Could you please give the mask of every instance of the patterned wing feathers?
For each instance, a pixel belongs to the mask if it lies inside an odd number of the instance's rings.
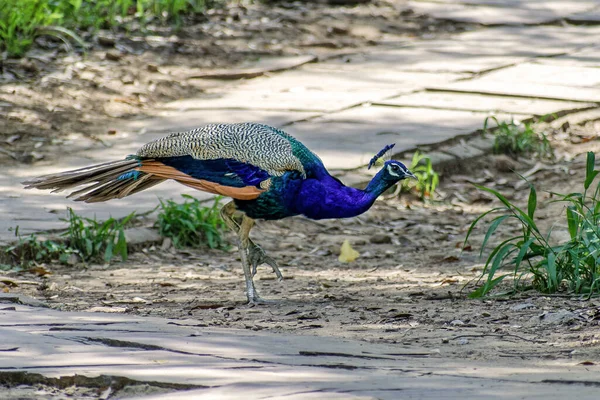
[[[241,200],[251,200],[256,198],[265,191],[254,186],[236,187],[227,186],[206,180],[195,178],[173,167],[165,165],[159,161],[151,160],[143,160],[142,165],[136,170],[161,179],[172,179],[182,184],[193,188],[199,190],[215,194],[218,194]]]
[[[281,176],[287,171],[299,171],[302,175],[307,176],[301,160],[295,155],[291,141],[270,127],[265,125],[254,123],[241,123],[239,124],[212,124],[186,132],[174,133],[145,145],[138,151],[137,156],[144,158],[159,158],[184,156],[188,155],[200,160],[225,159],[232,159],[259,167],[273,176]]]

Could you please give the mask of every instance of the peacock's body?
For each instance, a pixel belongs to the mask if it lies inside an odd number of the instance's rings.
[[[319,158],[300,142],[281,130],[257,123],[235,124],[214,124],[186,132],[174,133],[144,145],[135,155],[129,156],[124,160],[96,165],[77,170],[39,177],[25,183],[28,188],[49,189],[56,191],[84,186],[67,196],[79,201],[98,202],[128,196],[170,179],[199,190],[230,197],[234,200],[223,207],[221,214],[228,226],[238,234],[240,254],[245,275],[248,299],[250,303],[263,302],[256,291],[252,279],[259,264],[268,263],[280,279],[281,274],[275,262],[248,238],[255,219],[275,220],[300,214],[312,219],[353,217],[367,211],[378,196],[398,181],[414,176],[401,162],[389,160],[364,190],[348,187],[330,175]],[[388,146],[374,157],[370,165],[392,147]],[[233,218],[237,210],[242,213],[241,221]]]

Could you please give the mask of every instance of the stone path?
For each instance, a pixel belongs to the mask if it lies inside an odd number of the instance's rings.
[[[386,144],[395,142],[398,155],[416,147],[476,134],[487,115],[496,114],[500,119],[514,116],[520,119],[555,113],[567,113],[599,106],[600,97],[600,49],[595,38],[600,36],[598,17],[600,1],[465,0],[459,4],[448,1],[414,1],[409,4],[416,12],[424,11],[441,18],[475,22],[491,26],[441,39],[417,40],[378,46],[359,52],[306,64],[315,59],[309,55],[260,61],[252,69],[219,74],[229,80],[217,81],[201,97],[173,102],[157,110],[154,118],[123,122],[118,134],[106,141],[110,147],[81,139],[60,162],[51,164],[39,163],[28,169],[8,168],[0,179],[0,209],[6,217],[0,223],[0,243],[15,239],[10,228],[18,227],[24,233],[60,228],[67,205],[84,215],[105,218],[109,216],[122,217],[135,210],[144,211],[155,207],[158,198],[172,198],[190,190],[174,184],[165,184],[131,198],[111,202],[111,208],[104,205],[81,205],[44,192],[23,190],[19,182],[26,178],[120,158],[137,150],[141,145],[170,131],[188,129],[212,122],[256,121],[283,127],[317,152],[329,168],[340,171],[364,166],[372,155]],[[482,153],[459,145],[458,151],[440,151],[437,158],[454,160]],[[586,22],[586,25],[538,25],[565,20]],[[234,81],[228,79],[245,73],[257,78]],[[364,176],[347,178],[355,184],[369,178]],[[189,79],[215,78],[214,73]]]
[[[14,239],[10,227],[19,226],[22,233],[60,228],[65,206],[73,206],[81,214],[103,218],[154,208],[158,197],[171,198],[189,190],[175,184],[165,184],[131,198],[93,206],[69,202],[59,195],[23,190],[19,182],[25,178],[119,158],[136,151],[139,146],[172,130],[181,130],[212,122],[256,121],[283,127],[321,155],[327,166],[338,171],[359,168],[385,144],[396,142],[398,153],[405,153],[418,145],[435,144],[459,137],[472,137],[466,142],[455,142],[431,152],[437,159],[454,161],[484,153],[490,145],[476,135],[486,116],[529,118],[554,113],[565,114],[597,107],[600,102],[600,50],[596,38],[600,36],[599,1],[464,0],[460,3],[445,1],[412,1],[410,7],[443,18],[492,25],[446,38],[381,45],[362,52],[327,59],[279,72],[263,73],[264,63],[257,67],[256,79],[218,83],[201,97],[166,104],[150,119],[124,122],[107,148],[97,143],[78,142],[79,148],[52,165],[40,163],[28,169],[8,168],[0,178],[0,211],[5,216],[0,223],[0,243]],[[497,360],[491,365],[447,359],[433,350],[380,345],[309,336],[291,336],[207,329],[196,321],[177,321],[95,313],[62,313],[45,309],[2,305],[0,312],[0,383],[21,370],[41,374],[36,378],[81,375],[91,377],[105,374],[116,389],[117,376],[148,383],[154,398],[240,398],[284,397],[293,399],[348,398],[405,398],[550,399],[571,398],[576,383],[578,399],[598,398],[597,372],[562,363]],[[192,391],[164,395],[160,391],[184,388],[187,384]],[[558,21],[582,22],[587,25],[539,25]],[[290,66],[278,59],[273,70]]]
[[[145,394],[147,399],[239,399],[242,392],[244,399],[284,398],[289,399],[521,399],[549,399],[572,398],[575,389],[578,399],[597,399],[598,387],[597,371],[570,361],[526,361],[496,360],[492,363],[448,359],[437,349],[398,345],[377,344],[315,336],[281,335],[269,333],[210,328],[198,320],[173,320],[117,314],[63,312],[14,304],[2,303],[0,297],[0,385],[7,382],[45,383],[47,379],[83,375],[77,385],[99,388],[118,399],[127,394]],[[121,391],[124,384],[129,385],[128,392]]]

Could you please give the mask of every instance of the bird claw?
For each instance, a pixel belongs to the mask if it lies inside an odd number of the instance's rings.
[[[253,278],[257,272],[257,267],[262,264],[266,264],[270,266],[277,277],[279,281],[283,280],[283,276],[279,269],[278,265],[274,259],[266,254],[264,250],[259,246],[251,242],[249,249],[249,260],[252,266],[252,269],[251,273]]]
[[[253,297],[248,296],[248,305],[271,305],[276,304],[278,303],[274,300],[270,300],[264,299],[258,295],[254,295]]]

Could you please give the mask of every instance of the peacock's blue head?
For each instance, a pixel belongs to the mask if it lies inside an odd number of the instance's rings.
[[[402,162],[394,160],[389,160],[384,163],[382,170],[377,174],[380,179],[387,182],[391,185],[401,180],[408,178],[418,179],[415,176]],[[368,166],[369,170],[379,160],[395,146],[395,144],[391,144],[386,146],[375,155],[370,161]]]
[[[380,173],[382,179],[391,183],[395,183],[404,179],[409,178],[417,179],[415,175],[401,162],[396,160],[387,160],[384,164],[382,169]]]

